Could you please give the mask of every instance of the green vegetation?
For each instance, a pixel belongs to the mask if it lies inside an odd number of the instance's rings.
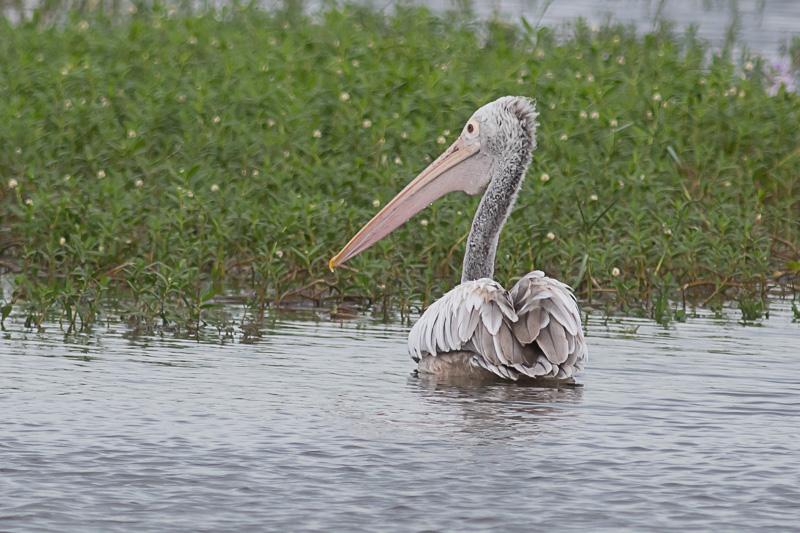
[[[342,310],[347,302],[403,311],[434,300],[459,280],[463,246],[478,199],[455,194],[439,201],[379,245],[331,274],[327,260],[384,204],[453,139],[476,107],[508,93],[536,97],[540,111],[539,150],[499,246],[496,276],[505,285],[536,267],[571,284],[582,298],[613,312],[645,312],[663,322],[684,318],[687,299],[712,306],[726,299],[738,301],[745,319],[761,317],[765,292],[776,283],[796,290],[800,272],[800,96],[781,88],[771,97],[769,70],[757,57],[733,65],[727,53],[712,56],[702,41],[672,35],[667,26],[642,37],[619,25],[592,30],[577,22],[563,39],[554,29],[481,22],[453,14],[440,17],[422,8],[397,7],[395,15],[347,5],[308,17],[296,8],[268,12],[239,8],[195,15],[138,5],[138,11],[123,19],[73,12],[60,24],[0,22],[0,260],[14,291],[2,304],[4,318],[14,309],[34,327],[48,315],[76,328],[105,316],[119,316],[140,327],[213,323],[217,295],[240,296],[256,314],[265,307],[303,299]]]

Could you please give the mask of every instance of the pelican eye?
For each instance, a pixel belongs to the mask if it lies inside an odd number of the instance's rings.
[[[478,134],[479,128],[478,122],[474,120],[470,120],[467,124],[465,129],[465,133],[471,137],[473,137]]]
[[[469,133],[473,133],[474,129],[474,125],[472,124],[468,124],[467,129],[467,130]]]

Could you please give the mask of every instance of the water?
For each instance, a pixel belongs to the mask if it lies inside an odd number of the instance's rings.
[[[653,21],[659,17],[675,23],[677,31],[681,32],[693,25],[697,26],[699,36],[709,41],[715,49],[719,50],[725,42],[727,34],[733,24],[736,28],[737,42],[743,42],[755,53],[777,61],[782,55],[782,48],[795,36],[800,35],[800,2],[795,0],[497,0],[486,2],[472,1],[474,11],[483,18],[491,17],[496,11],[502,17],[513,22],[524,16],[532,25],[541,19],[540,26],[555,27],[580,17],[593,24],[601,24],[609,14],[614,21],[635,25],[641,34],[653,28]],[[455,4],[470,0],[423,0],[424,4],[439,10],[450,8]]]
[[[566,531],[616,531],[757,530],[800,531],[800,327],[784,303],[773,303],[773,316],[760,327],[742,326],[732,319],[699,318],[665,329],[643,319],[589,320],[590,364],[581,376],[582,388],[555,390],[501,384],[482,386],[439,385],[410,375],[413,365],[405,353],[406,325],[379,325],[367,319],[344,323],[277,320],[251,345],[237,340],[198,342],[180,338],[136,336],[120,325],[88,335],[66,336],[54,326],[40,335],[8,321],[0,345],[0,531],[447,531],[528,531],[550,527]]]

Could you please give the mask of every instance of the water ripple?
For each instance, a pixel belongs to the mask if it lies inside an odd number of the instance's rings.
[[[800,500],[800,424],[800,325],[790,321],[788,308],[773,304],[772,318],[756,329],[708,317],[664,329],[642,319],[589,320],[590,363],[578,389],[544,389],[505,384],[474,386],[437,383],[410,375],[413,366],[404,351],[407,327],[369,322],[321,323],[277,320],[255,343],[199,342],[178,337],[137,337],[116,324],[96,334],[64,336],[56,327],[37,334],[12,321],[0,339],[0,530],[51,531],[302,530],[393,531],[526,531],[549,528],[570,531],[800,530],[796,502]]]

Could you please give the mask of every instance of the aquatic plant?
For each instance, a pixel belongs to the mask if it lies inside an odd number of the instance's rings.
[[[797,79],[798,74],[795,68],[780,61],[776,61],[771,64],[769,72],[769,77],[771,85],[768,89],[768,94],[774,96],[778,94],[781,89],[787,92],[797,92],[798,88]]]
[[[230,326],[228,317],[213,318],[219,296],[237,297],[255,318],[267,307],[302,301],[333,307],[345,317],[356,305],[408,313],[428,304],[456,283],[475,199],[445,198],[345,268],[329,273],[326,262],[363,223],[454,138],[473,109],[505,93],[535,96],[540,111],[539,150],[499,246],[496,274],[502,284],[536,267],[571,283],[581,297],[608,310],[648,314],[662,321],[682,318],[674,303],[711,305],[742,293],[763,295],[771,285],[797,286],[799,273],[783,266],[800,258],[800,96],[784,89],[771,96],[770,70],[757,56],[734,65],[691,36],[676,36],[664,25],[643,36],[616,24],[593,29],[578,22],[559,29],[478,21],[462,14],[437,15],[424,8],[397,6],[393,14],[348,4],[309,15],[294,7],[266,11],[237,7],[198,13],[140,4],[126,16],[71,11],[56,25],[45,23],[44,11],[21,23],[0,22],[0,239],[0,267],[13,278],[2,316],[15,309],[34,327],[49,313],[73,328],[119,314],[136,328]]]

